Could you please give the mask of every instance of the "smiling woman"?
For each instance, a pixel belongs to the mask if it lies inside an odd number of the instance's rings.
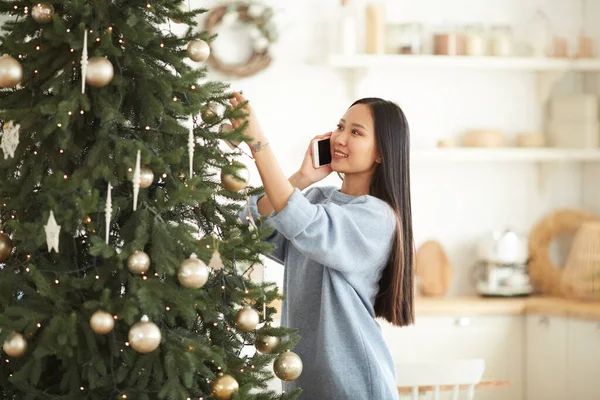
[[[375,317],[381,317],[398,326],[413,324],[413,242],[409,175],[409,129],[402,110],[395,103],[375,98],[361,99],[353,104],[344,114],[333,132],[317,136],[313,140],[330,138],[331,164],[315,169],[310,144],[299,171],[286,179],[252,110],[241,95],[236,93],[231,101],[232,106],[244,108],[248,116],[248,126],[245,132],[267,195],[252,197],[240,216],[243,221],[253,218],[276,229],[267,240],[275,245],[275,250],[266,256],[284,265],[284,300],[282,306],[282,325],[297,329],[302,339],[295,349],[305,365],[302,374],[295,382],[284,383],[286,392],[300,386],[303,391],[300,399],[397,399],[394,364]],[[316,187],[300,192],[334,172],[346,174],[341,189],[330,187]],[[234,121],[238,127],[242,121]]]

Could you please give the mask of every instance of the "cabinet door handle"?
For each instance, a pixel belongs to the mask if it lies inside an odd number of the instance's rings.
[[[539,319],[539,325],[546,326],[547,328],[550,324],[550,321],[548,317],[546,316],[541,316]]]
[[[465,327],[471,325],[471,318],[467,317],[460,317],[455,320],[455,325],[459,326],[460,327]]]

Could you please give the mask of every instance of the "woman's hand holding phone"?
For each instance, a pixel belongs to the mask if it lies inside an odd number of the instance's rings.
[[[329,175],[332,171],[331,164],[324,165],[319,168],[315,168],[313,165],[312,142],[316,140],[329,138],[333,132],[329,132],[323,135],[319,135],[314,137],[309,145],[300,168],[297,173],[299,175],[304,179],[308,186],[309,186],[323,179]]]

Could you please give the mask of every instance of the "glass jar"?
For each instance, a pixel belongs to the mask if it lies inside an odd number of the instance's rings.
[[[484,27],[481,25],[469,25],[465,27],[465,54],[471,56],[483,56],[487,54],[487,39]]]
[[[388,26],[386,30],[386,52],[394,54],[420,54],[423,52],[422,33],[422,25],[418,23],[407,23],[405,24],[393,24]]]
[[[495,56],[507,57],[513,55],[513,45],[512,30],[510,26],[502,25],[498,25],[491,28],[491,54]]]
[[[449,55],[453,56],[465,54],[465,41],[464,35],[455,28],[448,27],[444,29],[439,30],[433,35],[434,54],[439,55]]]

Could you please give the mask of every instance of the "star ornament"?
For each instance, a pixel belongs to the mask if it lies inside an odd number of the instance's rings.
[[[53,211],[51,211],[50,214],[47,225],[45,225],[46,239],[48,248],[48,252],[50,252],[54,249],[58,254],[59,250],[59,235],[61,227],[57,223],[54,216]]]
[[[1,139],[0,146],[4,153],[4,157],[5,161],[9,156],[14,159],[14,154],[17,146],[19,142],[19,133],[20,125],[18,124],[14,125],[13,121],[8,121],[10,122],[5,123],[3,127],[4,132]]]

